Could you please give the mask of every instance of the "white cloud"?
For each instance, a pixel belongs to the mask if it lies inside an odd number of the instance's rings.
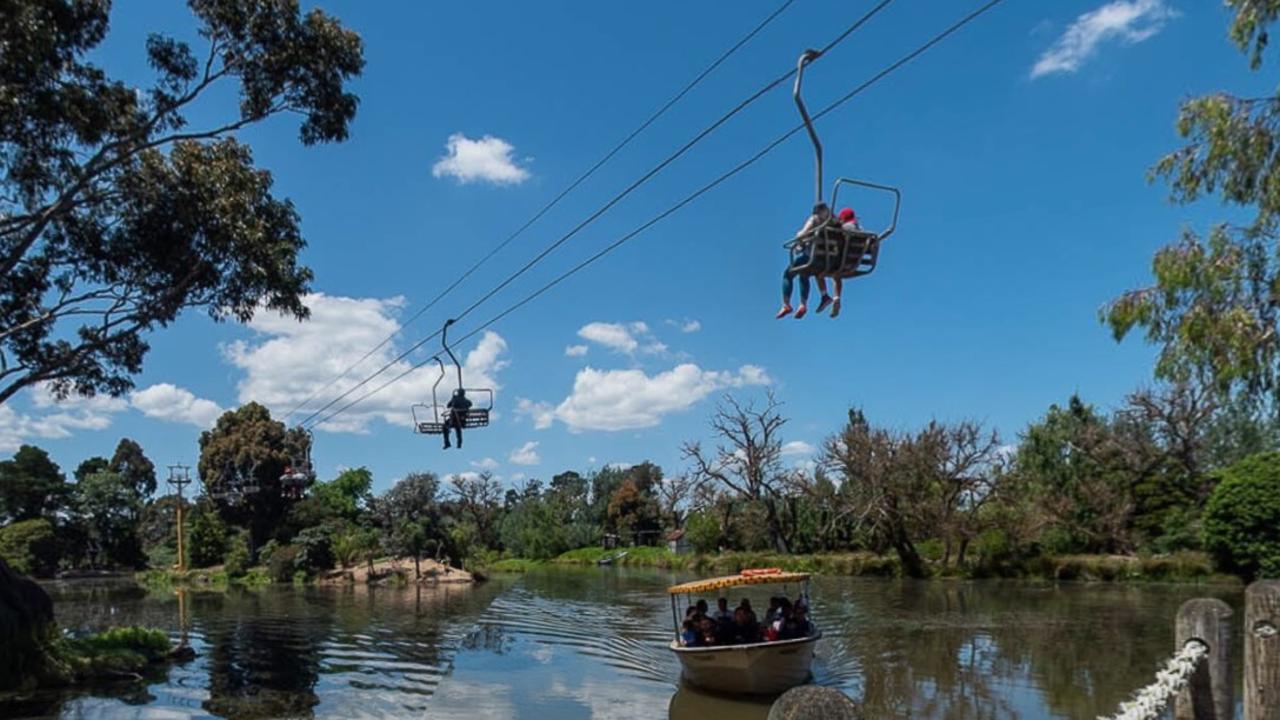
[[[635,352],[639,348],[639,343],[632,334],[631,330],[625,325],[616,323],[592,322],[582,327],[577,334],[584,339],[604,346],[619,352],[630,354]]]
[[[169,422],[189,423],[201,428],[211,427],[224,410],[215,402],[197,397],[187,390],[168,383],[160,383],[130,394],[130,405],[147,416]]]
[[[108,428],[112,422],[113,415],[126,409],[129,405],[124,399],[101,395],[85,397],[73,395],[61,401],[56,398],[47,385],[42,384],[32,388],[29,394],[32,404],[36,410],[46,412],[24,413],[17,410],[10,403],[0,404],[0,452],[14,452],[23,443],[33,439],[61,439],[73,436],[76,431],[96,431]]]
[[[589,349],[587,345],[581,344],[571,345],[566,347],[564,351],[565,356],[570,357],[581,357],[586,355]]]
[[[805,456],[812,455],[816,448],[809,443],[802,441],[789,441],[784,444],[781,449],[781,453],[783,457],[794,456]]]
[[[488,456],[477,461],[471,461],[469,465],[483,471],[486,470],[491,471],[499,467],[500,463],[496,460]]]
[[[702,328],[700,321],[696,320],[689,320],[681,325],[681,332],[688,334],[698,332]]]
[[[549,427],[553,419],[561,420],[571,431],[596,430],[616,431],[656,426],[664,415],[686,410],[712,393],[723,389],[753,385],[765,385],[771,382],[766,372],[757,366],[745,365],[735,372],[704,370],[691,362],[651,376],[639,369],[617,370],[597,370],[588,366],[577,373],[571,394],[552,410],[548,404],[524,401],[522,412],[533,417],[537,428]]]
[[[529,170],[519,166],[513,158],[514,147],[503,139],[488,135],[475,140],[468,138],[463,132],[450,135],[446,143],[446,154],[437,160],[432,169],[433,177],[452,177],[463,184],[481,181],[499,185],[519,184],[530,177]]]
[[[519,398],[517,402],[516,411],[517,416],[527,416],[532,419],[535,429],[541,430],[549,428],[554,420],[554,409],[549,403],[541,402],[535,402],[526,398]]]
[[[1161,31],[1167,21],[1176,17],[1178,13],[1166,5],[1164,0],[1115,0],[1077,17],[1058,40],[1040,56],[1030,72],[1032,79],[1056,73],[1074,73],[1097,52],[1100,45],[1113,39],[1128,44],[1135,44],[1148,39]]]
[[[536,450],[539,444],[537,441],[528,441],[520,447],[513,450],[510,454],[508,460],[512,463],[517,465],[530,466],[539,464],[541,459]]]
[[[392,362],[402,349],[393,340],[358,362],[368,351],[401,328],[395,317],[404,299],[354,298],[313,294],[304,299],[311,310],[310,321],[301,322],[269,312],[258,313],[249,325],[257,337],[232,343],[222,348],[225,359],[245,374],[237,386],[239,402],[257,401],[267,405],[279,419],[311,395],[317,395],[288,421],[299,422],[380,367],[391,364],[386,371],[326,410],[335,411],[426,359],[415,356]],[[411,426],[410,405],[431,402],[433,385],[439,377],[438,366],[432,361],[320,426],[326,431],[364,433],[374,419],[405,427]],[[507,345],[500,335],[487,330],[466,354],[462,369],[467,388],[500,389],[496,376],[509,363],[503,358]],[[442,404],[457,384],[453,368],[446,367],[447,372],[438,389]],[[338,382],[328,385],[335,377],[355,364],[354,369]],[[474,402],[488,403],[488,395],[476,395]]]

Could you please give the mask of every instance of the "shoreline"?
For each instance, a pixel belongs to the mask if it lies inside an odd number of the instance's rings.
[[[785,555],[767,553],[731,552],[713,555],[673,553],[663,548],[639,547],[606,550],[598,546],[566,552],[548,560],[509,558],[490,563],[483,568],[486,572],[525,572],[545,567],[564,566],[597,566],[599,560],[626,551],[627,555],[616,560],[610,566],[637,567],[695,572],[705,574],[732,574],[751,567],[776,567],[789,571],[848,577],[904,577],[901,566],[895,555],[880,555],[868,552]],[[1240,578],[1216,572],[1209,557],[1200,552],[1182,552],[1168,555],[1073,555],[1041,556],[1014,562],[943,567],[938,562],[929,563],[929,579],[970,579],[1108,582],[1144,582],[1228,585],[1244,586]]]

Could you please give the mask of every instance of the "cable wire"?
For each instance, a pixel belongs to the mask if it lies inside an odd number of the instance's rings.
[[[806,127],[802,124],[794,127],[765,146],[758,152],[687,196],[669,208],[555,278],[524,298],[508,307],[456,341],[460,345],[522,307],[666,218],[754,164]],[[813,115],[814,122],[834,111],[884,78],[910,62],[1004,1],[990,0],[956,22],[914,50],[880,71]],[[428,360],[410,367],[398,375],[315,422],[314,426],[323,424],[431,362]]]
[[[733,45],[726,50],[679,91],[604,155],[543,206],[530,218],[412,315],[397,329],[327,383],[313,392],[290,411],[285,417],[286,421],[322,393],[345,377],[349,373],[390,342],[402,331],[437,304],[441,300],[465,281],[489,260],[523,233],[642,133],[682,99],[723,63],[770,24],[797,0],[786,0]]]
[[[763,86],[720,117],[570,230],[533,257],[517,270],[454,317],[454,321],[462,319],[509,285],[574,236],[638,188],[682,156],[716,130],[768,92],[787,81],[797,72],[793,66],[786,72]],[[303,419],[299,425],[305,425],[354,392],[439,335],[438,331],[421,339],[371,374]],[[842,42],[895,0],[881,0],[819,51],[820,57]]]

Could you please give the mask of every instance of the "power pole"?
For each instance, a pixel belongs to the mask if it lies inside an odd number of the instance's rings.
[[[178,498],[176,515],[177,533],[177,568],[179,572],[183,572],[187,569],[184,548],[183,512],[184,500],[184,487],[192,482],[189,475],[190,466],[177,464],[168,466],[170,473],[167,483],[175,489]]]

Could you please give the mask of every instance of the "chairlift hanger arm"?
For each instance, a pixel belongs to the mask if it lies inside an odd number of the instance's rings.
[[[441,341],[444,349],[455,366],[457,373],[459,390],[463,387],[462,370],[461,366],[453,352],[449,346],[447,340],[447,336],[448,328],[457,320],[450,318],[444,325],[441,332]]]
[[[815,207],[823,202],[823,149],[811,117],[801,95],[804,69],[807,65],[821,56],[822,52],[814,49],[806,49],[798,58],[793,89],[793,98],[801,115],[808,134],[814,147],[816,164],[815,175]]]

